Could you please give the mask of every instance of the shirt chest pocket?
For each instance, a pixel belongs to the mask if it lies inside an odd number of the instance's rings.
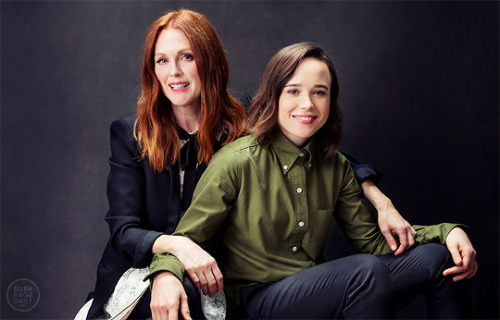
[[[334,209],[328,210],[319,209],[314,213],[309,216],[309,228],[304,236],[302,243],[302,247],[312,260],[316,260],[321,257],[323,252],[330,227],[332,221]]]

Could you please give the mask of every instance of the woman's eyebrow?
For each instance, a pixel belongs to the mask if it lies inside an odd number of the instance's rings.
[[[292,84],[288,84],[284,86],[285,88],[288,87],[300,87],[303,85],[299,83],[290,83]],[[322,84],[318,84],[313,87],[315,88],[322,88],[326,90],[329,90],[328,86]]]
[[[313,87],[318,88],[322,88],[326,90],[329,90],[328,86],[320,84],[318,84]]]
[[[182,48],[178,50],[177,49],[176,55],[184,53],[191,53],[192,51],[193,50],[189,47],[185,47],[187,48]],[[156,51],[155,54],[155,56],[160,55],[167,55],[161,51]]]

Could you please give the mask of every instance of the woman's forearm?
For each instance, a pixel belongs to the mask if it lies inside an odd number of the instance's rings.
[[[384,194],[380,190],[371,180],[362,180],[361,187],[366,198],[370,201],[377,211],[383,210],[389,206],[393,206],[391,200]]]
[[[380,230],[386,239],[387,242],[396,255],[398,255],[415,244],[413,237],[416,233],[409,223],[401,216],[394,206],[391,200],[370,180],[365,180],[360,184],[366,198],[370,201],[377,211],[378,215],[378,222]],[[400,246],[396,241],[392,233],[397,233]]]

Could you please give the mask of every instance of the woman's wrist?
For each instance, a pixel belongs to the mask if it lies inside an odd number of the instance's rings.
[[[392,201],[380,191],[376,185],[372,181],[368,180],[364,180],[361,185],[363,192],[366,197],[372,204],[378,212],[380,212],[393,207]]]
[[[175,237],[168,235],[160,235],[154,242],[152,248],[152,253],[155,254],[161,251],[166,251],[171,252],[175,251]]]
[[[377,211],[378,212],[384,212],[388,210],[389,209],[394,208],[394,205],[393,205],[391,200],[388,198],[384,196],[385,197],[381,197],[372,203]]]

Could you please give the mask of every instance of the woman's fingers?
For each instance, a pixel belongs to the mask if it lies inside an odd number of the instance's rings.
[[[202,290],[203,294],[213,297],[216,292],[221,292],[223,289],[223,277],[221,272],[214,258],[207,254],[200,257],[195,261],[189,259],[190,263],[189,265],[185,266],[185,270],[190,277],[194,284],[197,288]]]
[[[184,310],[189,308],[187,304],[187,297],[182,284],[178,278],[173,274],[169,272],[160,272],[154,276],[153,281],[150,306],[153,320],[170,320],[172,319],[177,320],[179,312],[187,319],[184,315],[189,315],[189,310]]]
[[[217,292],[223,292],[224,286],[223,280],[223,276],[218,266],[216,264],[215,268],[212,269],[212,273],[214,276],[216,280],[217,290]]]

